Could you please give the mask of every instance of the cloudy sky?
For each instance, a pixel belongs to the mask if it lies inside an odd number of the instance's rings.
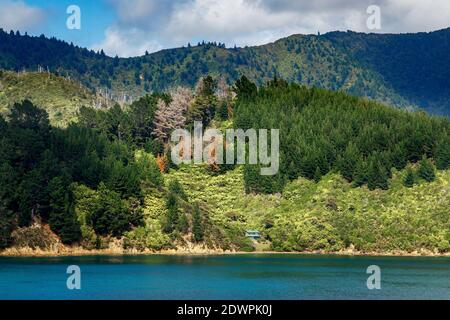
[[[6,30],[14,29],[36,35],[43,34],[57,37],[81,46],[96,49],[104,49],[107,54],[126,57],[141,55],[146,51],[153,52],[161,49],[182,46],[189,42],[194,44],[202,40],[224,42],[228,46],[239,46],[264,44],[289,35],[299,33],[307,34],[337,30],[351,30],[363,32],[373,32],[367,28],[366,22],[369,16],[366,9],[371,5],[378,5],[381,10],[381,30],[375,32],[390,33],[429,31],[450,27],[450,0],[205,0],[0,0],[0,27]],[[66,21],[69,16],[66,12],[69,5],[77,5],[81,10],[81,30],[69,30],[66,26]]]

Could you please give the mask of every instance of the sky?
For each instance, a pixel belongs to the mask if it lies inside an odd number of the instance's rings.
[[[196,43],[203,40],[225,43],[228,47],[262,45],[293,34],[313,34],[338,30],[345,31],[396,33],[431,31],[450,27],[450,0],[0,0],[0,28],[7,30],[18,30],[33,35],[44,34],[49,37],[55,37],[80,46],[96,50],[103,49],[108,55],[126,57],[143,55],[145,51],[152,52]],[[66,23],[72,12],[67,14],[67,8],[73,4],[80,8],[80,29],[69,29]],[[380,9],[380,29],[368,29],[367,20],[373,16],[373,11],[367,12],[368,8],[375,5]]]

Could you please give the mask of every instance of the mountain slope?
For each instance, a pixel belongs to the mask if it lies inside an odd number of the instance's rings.
[[[375,99],[402,107],[421,106],[433,113],[450,115],[450,81],[448,77],[450,62],[450,28],[436,32],[401,35],[367,34],[351,32],[334,32],[319,36],[311,35],[295,35],[264,46],[227,49],[223,45],[209,44],[166,50],[136,58],[113,58],[54,39],[0,32],[0,68],[11,70],[35,70],[40,66],[48,69],[53,73],[70,76],[77,79],[91,89],[107,88],[111,97],[122,102],[126,102],[147,92],[164,90],[175,85],[194,86],[200,77],[209,74],[223,77],[229,84],[243,74],[260,84],[276,76],[308,85],[333,90],[344,90],[350,93]]]
[[[361,34],[350,32],[335,32],[324,35],[337,47],[348,52],[351,57],[361,65],[383,76],[384,81],[398,94],[412,103],[427,108],[430,112],[440,114],[449,114],[450,94],[450,79],[449,75],[450,69],[450,57],[448,53],[450,48],[450,28],[430,33],[404,34],[397,35],[391,34]]]
[[[32,101],[36,105],[44,107],[48,114],[52,124],[59,126],[64,126],[76,119],[78,110],[82,106],[104,106],[109,104],[107,100],[95,94],[88,89],[76,82],[48,73],[20,73],[0,71],[0,113],[7,114],[14,103],[20,102],[25,99]]]
[[[116,107],[103,110],[82,109],[79,123],[60,129],[49,126],[46,112],[27,102],[15,105],[8,120],[0,116],[0,247],[19,246],[41,247],[35,241],[33,222],[37,216],[67,245],[80,245],[86,249],[105,248],[114,242],[123,250],[154,250],[184,248],[194,245],[203,248],[246,251],[254,249],[253,244],[245,235],[245,230],[259,230],[262,236],[255,248],[284,251],[300,251],[319,250],[326,252],[349,250],[384,253],[395,251],[407,252],[448,253],[450,249],[449,217],[450,121],[442,117],[433,117],[421,112],[407,112],[342,93],[290,84],[280,79],[258,89],[241,81],[236,86],[237,96],[231,103],[232,114],[218,114],[210,124],[217,128],[231,127],[280,128],[280,171],[275,177],[260,176],[258,165],[190,165],[172,166],[152,137],[157,119],[153,107],[159,105],[157,96],[147,97],[123,110]],[[200,90],[194,99],[212,101],[221,99],[211,90]],[[205,124],[211,108],[199,108],[196,113]],[[47,233],[40,237],[46,250],[49,237]]]
[[[269,239],[271,250],[284,251],[310,251],[314,250],[339,251],[353,247],[357,250],[365,252],[419,251],[423,249],[447,252],[450,248],[450,242],[448,206],[450,205],[450,170],[440,171],[437,180],[432,183],[421,183],[411,188],[403,187],[402,182],[405,172],[394,171],[391,190],[385,191],[369,191],[366,187],[354,188],[338,174],[327,174],[318,183],[302,178],[290,182],[281,196],[244,194],[243,171],[239,168],[217,177],[211,177],[204,169],[197,167],[184,167],[179,170],[170,172],[168,178],[179,180],[190,199],[201,202],[209,211],[210,218],[216,225],[232,234],[244,234],[246,230],[260,230],[263,239]],[[158,202],[164,204],[164,200],[151,195],[151,206]],[[149,225],[154,222],[155,217],[149,214],[145,216]]]

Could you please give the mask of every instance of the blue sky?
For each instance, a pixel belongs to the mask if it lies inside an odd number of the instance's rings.
[[[261,45],[298,32],[304,34],[349,29],[354,31],[391,33],[429,31],[445,28],[450,25],[450,0],[242,0],[0,0],[0,27],[7,30],[13,29],[35,35],[43,34],[56,37],[81,46],[97,50],[104,49],[107,54],[126,57],[141,55],[147,51],[152,52],[167,48],[182,46],[189,42],[194,44],[201,40],[223,42],[228,46]],[[65,11],[69,5],[78,5],[81,10],[81,30],[70,30],[65,26],[68,15]],[[381,30],[369,30],[366,23],[369,16],[366,9],[372,4],[380,7]]]
[[[57,37],[84,47],[89,47],[95,43],[100,43],[104,38],[104,30],[116,20],[116,14],[112,7],[105,1],[87,0],[27,0],[25,1],[10,1],[8,2],[24,3],[30,7],[39,8],[44,14],[44,19],[38,23],[27,28],[29,33],[38,35],[43,34]],[[67,7],[74,4],[78,5],[81,10],[82,29],[78,30],[69,30],[66,26],[66,21],[69,16],[66,12]]]

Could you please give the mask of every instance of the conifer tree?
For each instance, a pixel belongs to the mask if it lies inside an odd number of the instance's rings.
[[[252,82],[244,75],[244,76],[237,80],[233,88],[233,90],[237,95],[238,99],[245,99],[254,97],[257,94],[258,90],[257,86]]]
[[[438,143],[436,147],[435,155],[435,159],[436,165],[439,170],[445,170],[450,168],[450,138],[445,138],[438,142]]]
[[[73,195],[70,189],[70,179],[65,173],[65,175],[52,179],[49,184],[48,189],[50,197],[50,210],[49,224],[52,230],[60,237],[62,242],[66,244],[70,244],[79,240],[81,236],[80,226],[75,215]]]
[[[365,162],[360,158],[359,157],[356,166],[354,176],[353,186],[356,187],[360,187],[366,184],[368,179],[368,175],[367,166]]]
[[[340,171],[344,178],[348,181],[352,181],[354,178],[354,173],[357,161],[358,161],[358,157],[359,151],[356,145],[352,143],[350,143],[347,147],[345,151],[338,161],[338,167]]]
[[[415,182],[415,178],[413,170],[409,167],[406,172],[406,174],[404,178],[403,183],[404,186],[409,188],[413,187]]]
[[[189,222],[186,214],[182,213],[179,217],[179,221],[177,226],[178,230],[179,231],[183,234],[187,234],[189,230]]]
[[[137,215],[131,215],[130,211],[125,201],[121,199],[120,195],[116,192],[109,190],[103,182],[99,184],[98,193],[97,201],[93,204],[93,211],[90,216],[92,225],[96,233],[96,234],[104,236],[111,235],[117,237],[121,236],[124,232],[128,231],[132,228],[141,225],[143,217],[141,212],[137,210]]]
[[[169,184],[169,192],[177,196],[185,201],[188,201],[188,197],[183,188],[181,184],[178,179],[173,179]]]
[[[229,109],[229,105],[228,101],[224,100],[222,100],[218,105],[218,109],[216,113],[217,116],[219,120],[223,121],[228,119],[229,115],[228,114]]]
[[[419,163],[418,171],[417,172],[418,176],[428,182],[432,182],[436,179],[436,175],[435,168],[433,164],[429,159],[424,156],[420,162]]]
[[[11,234],[14,228],[12,216],[12,214],[7,213],[6,208],[0,202],[0,249],[2,249],[8,247],[11,243]]]
[[[368,168],[367,177],[367,181],[369,189],[372,190],[378,189],[387,190],[389,187],[388,178],[388,174],[386,168],[382,164],[382,163],[376,153],[370,160]]]
[[[322,176],[322,175],[321,171],[319,167],[317,167],[314,175],[314,181],[317,183],[321,180]]]
[[[167,233],[171,233],[176,229],[179,219],[178,205],[178,201],[176,196],[174,193],[170,192],[167,197],[166,202],[166,207],[168,211],[164,227],[164,232]]]
[[[198,204],[195,204],[194,208],[193,219],[193,229],[194,239],[197,243],[203,241],[204,237],[204,232],[202,222],[201,213]]]

